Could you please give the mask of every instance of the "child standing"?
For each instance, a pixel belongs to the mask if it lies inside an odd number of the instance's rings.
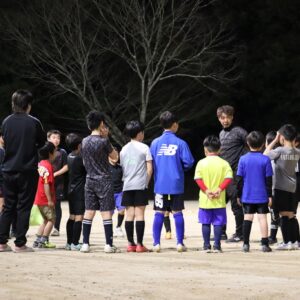
[[[269,211],[268,206],[271,206],[272,200],[272,176],[273,174],[271,162],[269,158],[260,152],[263,148],[265,142],[263,134],[257,131],[252,131],[247,137],[247,143],[250,149],[250,152],[240,158],[237,171],[238,193],[238,203],[239,205],[243,204],[244,215],[243,230],[243,235],[244,239],[243,250],[245,252],[250,252],[250,247],[249,240],[254,214],[257,213],[262,237],[261,242],[263,252],[271,252],[272,250],[269,246],[268,234],[267,215]]]
[[[278,245],[277,250],[289,250],[298,249],[298,244],[297,239],[299,231],[299,225],[294,213],[294,206],[295,193],[297,184],[296,179],[296,167],[300,157],[300,150],[294,147],[294,143],[297,133],[295,127],[289,123],[280,128],[275,139],[266,149],[264,153],[270,157],[275,163],[274,188],[274,208],[278,210],[281,218],[281,228],[283,239],[283,243]],[[275,149],[273,149],[278,142],[282,145]]]
[[[39,150],[40,161],[38,165],[39,178],[37,190],[34,203],[39,209],[44,220],[44,222],[38,229],[36,241],[34,241],[33,246],[35,248],[55,248],[56,246],[49,242],[49,236],[55,222],[55,206],[56,198],[55,200],[54,175],[53,168],[51,163],[55,157],[55,146],[50,142],[46,142],[44,146]]]
[[[122,167],[118,164],[119,156],[116,160],[109,158],[110,168],[112,178],[113,182],[114,196],[115,202],[115,206],[118,212],[118,217],[117,215],[118,220],[114,236],[117,237],[124,237],[124,235],[121,227],[124,219],[125,213],[125,207],[121,205],[122,201],[122,197],[123,193],[122,194],[123,183],[122,178],[123,176]]]
[[[219,139],[214,136],[207,136],[203,143],[206,157],[198,162],[196,167],[194,179],[200,188],[199,201],[199,208],[198,217],[199,221],[202,225],[202,233],[204,241],[203,251],[210,253],[211,251],[210,238],[212,224],[214,227],[214,239],[213,252],[219,253],[222,252],[221,243],[222,228],[227,222],[226,210],[225,191],[228,186],[231,182],[233,177],[232,170],[228,162],[221,158],[219,156],[221,144]]]
[[[126,207],[126,216],[125,227],[128,241],[127,252],[146,252],[150,251],[143,245],[143,239],[145,227],[144,215],[146,206],[148,203],[148,198],[147,189],[152,173],[152,158],[149,147],[142,142],[144,138],[144,125],[138,121],[131,121],[126,124],[126,133],[132,140],[123,147],[120,153],[120,162],[123,172],[123,194],[122,205]],[[137,239],[137,245],[134,240],[134,219],[135,223]]]
[[[55,157],[53,163],[52,162],[54,172],[55,182],[56,203],[55,207],[56,215],[56,220],[53,231],[51,235],[54,236],[60,236],[60,225],[62,216],[61,201],[64,200],[64,180],[65,182],[64,174],[68,171],[67,160],[67,152],[63,149],[59,147],[61,140],[61,132],[57,130],[51,130],[47,132],[47,140],[55,145],[56,150],[55,153]]]
[[[81,249],[81,245],[79,243],[82,227],[82,222],[85,209],[84,196],[84,189],[86,178],[86,171],[83,162],[81,154],[81,146],[82,138],[74,133],[69,133],[66,138],[66,144],[68,148],[72,151],[68,156],[67,160],[69,176],[68,189],[68,194],[69,210],[70,214],[66,225],[67,239],[66,250],[78,251]]]

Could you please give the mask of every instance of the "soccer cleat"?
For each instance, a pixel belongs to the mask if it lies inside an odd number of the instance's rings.
[[[243,241],[243,237],[238,236],[235,234],[233,234],[231,238],[226,240],[226,243],[237,243]]]
[[[242,250],[245,254],[246,253],[250,252],[250,245],[248,244],[243,244]]]
[[[79,244],[75,245],[72,243],[70,247],[70,250],[73,251],[80,251],[82,246],[82,244]]]
[[[116,227],[114,234],[114,237],[124,237],[124,234],[121,227]]]
[[[272,249],[268,246],[270,245],[262,245],[262,249],[261,247],[262,252],[272,252]]]
[[[82,244],[80,251],[80,252],[85,253],[86,253],[90,252],[90,248],[89,244]]]
[[[46,241],[45,243],[44,241],[43,248],[56,248],[56,245],[48,241]]]
[[[157,244],[153,246],[153,252],[159,253],[161,251],[161,247],[160,244]]]
[[[60,232],[56,229],[54,228],[51,234],[51,236],[60,236]]]
[[[135,245],[128,245],[127,248],[127,252],[136,252],[137,246]]]
[[[276,237],[274,240],[272,237],[268,237],[269,243],[269,245],[272,245],[277,243],[278,242]]]
[[[119,253],[121,252],[119,248],[115,247],[114,245],[110,246],[111,245],[107,244],[104,246],[104,252],[107,253]]]
[[[165,237],[166,240],[168,240],[172,239],[172,233],[170,232],[166,232]]]
[[[205,245],[204,243],[203,247],[203,251],[207,253],[211,253],[212,252],[211,249],[211,245]]]
[[[71,250],[71,244],[66,243],[65,248],[65,250]]]
[[[177,252],[182,253],[182,252],[186,252],[187,251],[187,247],[183,244],[177,244]]]
[[[139,253],[149,252],[149,249],[144,246],[140,245],[137,245],[136,248],[136,252]]]
[[[221,246],[218,246],[214,245],[213,248],[213,253],[222,253],[223,252]]]

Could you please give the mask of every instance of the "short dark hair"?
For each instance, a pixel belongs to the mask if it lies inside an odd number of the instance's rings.
[[[275,131],[271,131],[267,133],[266,136],[266,142],[268,145],[276,138],[277,134],[277,132]]]
[[[71,151],[77,150],[79,145],[80,145],[82,141],[82,137],[77,134],[73,133],[71,133],[67,135],[65,139],[66,145],[69,149]]]
[[[144,124],[138,120],[132,120],[127,123],[125,127],[125,134],[127,135],[131,138],[135,138],[138,134],[139,133],[144,131]]]
[[[51,135],[56,134],[60,136],[61,138],[62,135],[60,131],[55,129],[51,129],[53,130],[49,130],[47,133],[47,138],[50,138]]]
[[[294,141],[297,135],[297,132],[295,127],[291,124],[285,124],[279,129],[279,133],[286,139],[284,140],[290,141]]]
[[[161,126],[165,129],[170,129],[173,124],[178,122],[178,119],[175,114],[169,111],[164,111],[166,112],[161,113],[160,118],[159,117]]]
[[[95,110],[91,111],[90,111],[86,117],[86,120],[87,126],[91,131],[96,129],[100,126],[101,122],[105,123],[105,117],[103,113]]]
[[[55,148],[54,144],[48,141],[46,142],[45,142],[44,146],[41,147],[38,152],[39,154],[39,156],[40,160],[44,160],[49,159],[50,154],[53,154],[55,150]]]
[[[220,141],[218,137],[213,135],[209,135],[211,136],[207,136],[204,140],[203,145],[209,152],[218,152],[220,150],[221,146],[221,145]]]
[[[222,114],[223,113],[230,116],[234,116],[235,111],[234,107],[233,107],[229,105],[223,105],[225,106],[218,107],[217,112],[217,117],[220,117]]]
[[[15,91],[12,96],[12,108],[14,112],[25,112],[28,108],[28,107],[33,101],[33,97],[32,93],[27,90],[20,90],[22,89]]]
[[[246,140],[248,144],[251,148],[258,149],[262,147],[263,146],[265,142],[265,138],[263,134],[261,132],[257,131],[251,131],[247,136]]]

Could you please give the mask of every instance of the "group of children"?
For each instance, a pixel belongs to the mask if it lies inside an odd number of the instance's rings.
[[[128,242],[127,252],[149,252],[143,243],[145,227],[145,210],[148,203],[148,187],[152,174],[154,174],[154,192],[153,251],[161,252],[161,234],[163,223],[166,225],[167,233],[171,233],[169,213],[173,214],[175,223],[178,252],[187,251],[184,242],[184,220],[182,211],[184,207],[184,173],[194,165],[194,159],[186,142],[176,136],[179,126],[176,116],[168,111],[161,114],[160,118],[163,134],[152,142],[150,147],[143,143],[144,135],[144,125],[138,121],[131,121],[126,124],[125,131],[130,140],[122,149],[119,155],[108,139],[109,131],[103,114],[93,110],[86,117],[87,125],[92,134],[82,140],[77,134],[70,133],[66,138],[66,144],[70,151],[65,165],[63,157],[59,168],[55,172],[52,165],[57,157],[59,143],[55,142],[48,133],[48,141],[39,151],[40,158],[39,169],[39,181],[35,201],[45,221],[39,229],[33,246],[51,248],[56,246],[49,242],[49,236],[56,221],[55,203],[57,203],[56,178],[67,171],[69,176],[68,196],[70,215],[66,225],[67,237],[66,249],[84,252],[89,252],[91,227],[96,211],[100,211],[103,221],[105,236],[104,252],[113,253],[121,251],[113,245],[113,236],[124,236],[121,227],[125,216],[125,229]],[[297,132],[293,125],[288,124],[281,127],[277,133],[271,132],[265,137],[261,132],[255,131],[248,134],[246,139],[249,151],[239,159],[236,177],[238,193],[238,203],[243,209],[244,214],[243,229],[243,252],[250,252],[250,235],[254,214],[257,214],[261,232],[261,251],[266,252],[272,251],[270,245],[277,241],[276,236],[279,223],[282,231],[283,242],[276,247],[280,250],[298,249],[300,240],[299,233],[299,226],[296,216],[298,201],[295,195],[297,184],[296,173],[300,156],[300,150],[295,147]],[[203,143],[206,157],[198,162],[195,171],[195,180],[200,189],[198,219],[202,225],[203,247],[204,252],[222,252],[221,242],[222,228],[227,223],[225,191],[232,182],[233,173],[229,163],[220,157],[221,142],[217,136],[207,136]],[[112,215],[116,207],[118,211],[117,226],[113,234]],[[271,236],[268,235],[267,213],[272,212]],[[211,225],[213,225],[214,237],[213,248],[210,243]],[[81,230],[83,234],[83,244],[79,243]],[[134,229],[137,235],[134,239]],[[165,237],[170,239],[170,234]]]

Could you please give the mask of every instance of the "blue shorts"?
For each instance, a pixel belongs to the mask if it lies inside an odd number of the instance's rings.
[[[202,224],[222,225],[225,225],[227,222],[226,208],[210,209],[205,209],[199,208],[198,215],[198,222]]]
[[[121,193],[114,193],[115,205],[116,209],[119,211],[124,210],[125,208],[125,207],[121,205],[122,201],[122,198],[123,192],[119,192]]]

